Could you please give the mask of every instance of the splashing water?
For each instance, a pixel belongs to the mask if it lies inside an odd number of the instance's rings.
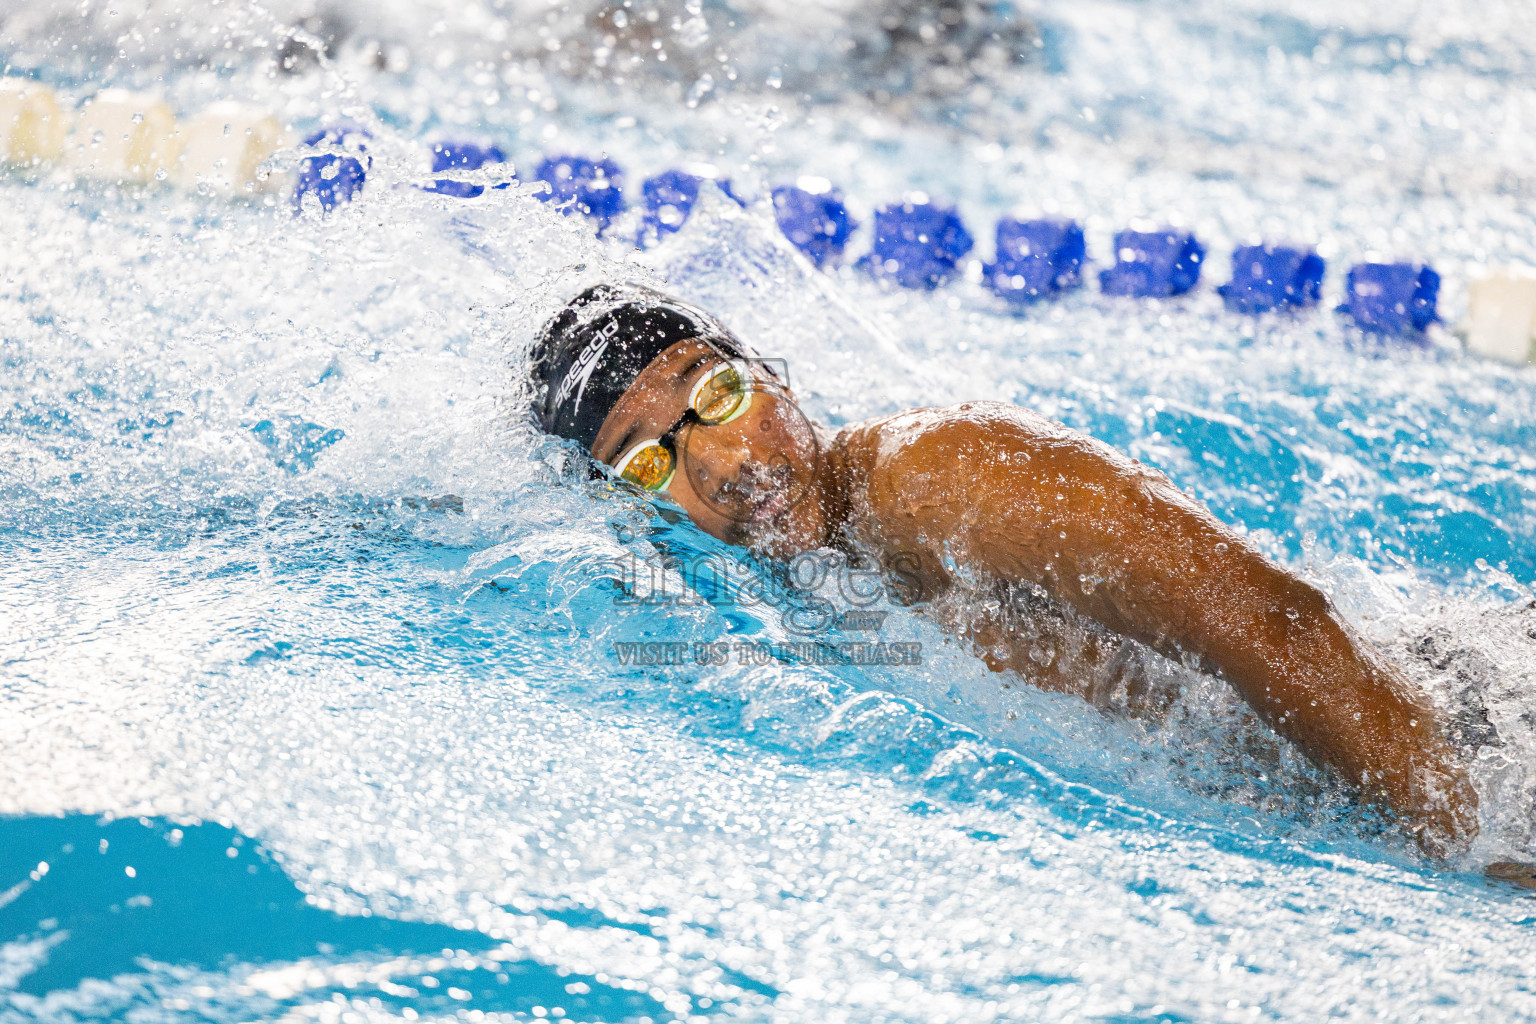
[[[1139,216],[1188,224],[1219,254],[1256,235],[1312,241],[1336,269],[1373,251],[1431,260],[1448,280],[1443,312],[1455,321],[1474,264],[1536,258],[1530,195],[1531,15],[1522,5],[1043,4],[1030,14],[1028,59],[980,64],[957,81],[940,60],[896,103],[877,21],[847,3],[670,6],[621,75],[597,65],[581,34],[616,22],[599,6],[363,4],[341,15],[299,6],[11,5],[0,24],[5,60],[77,99],[104,85],[160,86],[179,111],[225,96],[262,104],[298,127],[350,119],[374,133],[364,193],[326,217],[269,202],[80,181],[46,165],[0,178],[0,723],[0,998],[5,1019],[739,1019],[797,1021],[1529,1019],[1532,904],[1477,874],[1488,860],[1536,857],[1536,376],[1464,357],[1445,331],[1420,346],[1367,342],[1325,309],[1259,319],[1228,314],[1207,287],[1183,300],[1137,303],[1083,290],[1015,316],[981,286],[979,266],[931,294],[884,288],[850,266],[817,273],[780,237],[766,202],[739,206],[709,184],[681,232],[641,254],[624,219],[602,238],[540,202],[528,181],[464,200],[428,193],[427,141],[465,132],[495,138],[521,170],[550,152],[606,153],[639,178],[690,159],[715,163],[745,197],[807,172],[836,180],[867,227],[872,206],[917,188],[956,202],[974,230],[1013,208],[1079,217],[1101,262],[1113,232]],[[1268,553],[1323,587],[1370,640],[1434,697],[1474,767],[1483,833],[1460,872],[1429,867],[1339,784],[1259,726],[1223,683],[1135,649],[1125,657],[1177,697],[1163,724],[1115,718],[998,676],[926,620],[885,603],[877,633],[845,620],[832,639],[921,644],[921,666],[788,663],[730,645],[805,643],[790,605],[817,597],[848,609],[845,577],[792,580],[588,475],[569,447],[531,430],[522,355],[545,318],[590,282],[642,279],[705,305],[788,370],[812,418],[836,425],[917,405],[997,398],[1038,409],[1160,468]],[[273,73],[285,26],[308,20],[336,36],[304,74]],[[762,600],[714,600],[678,569],[708,562],[757,585]],[[627,564],[682,601],[635,601],[617,585]],[[679,665],[620,657],[641,642],[682,644]]]

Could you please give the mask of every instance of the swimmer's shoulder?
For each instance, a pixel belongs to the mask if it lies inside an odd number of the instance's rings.
[[[937,455],[964,459],[971,455],[991,460],[1005,450],[1026,447],[1081,444],[1087,437],[1069,428],[1014,404],[996,401],[974,401],[955,405],[917,408],[848,425],[837,432],[835,446],[853,464],[868,472],[874,472]]]
[[[850,425],[839,432],[835,445],[850,495],[859,497],[866,509],[944,507],[957,513],[989,506],[1000,500],[1013,502],[1050,484],[1053,494],[1071,491],[1112,491],[1159,496],[1163,501],[1185,500],[1162,474],[1097,439],[1008,402],[979,401],[944,407],[919,408]]]

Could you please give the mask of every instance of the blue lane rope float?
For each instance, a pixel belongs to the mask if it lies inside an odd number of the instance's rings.
[[[607,158],[592,159],[573,155],[558,155],[545,158],[537,168],[533,179],[549,184],[550,190],[537,196],[542,201],[553,203],[566,214],[579,213],[593,220],[600,236],[624,209],[623,174],[619,165]]]
[[[505,163],[507,159],[503,150],[494,144],[481,145],[473,142],[445,140],[433,143],[431,150],[433,172],[460,170],[478,170],[485,166]],[[439,179],[429,186],[422,186],[424,191],[460,198],[474,198],[483,194],[485,186],[446,179]],[[506,188],[505,184],[494,187]]]
[[[1254,314],[1266,312],[1282,306],[1305,307],[1320,301],[1322,280],[1326,266],[1325,261],[1312,250],[1269,244],[1239,247],[1232,255],[1232,280],[1216,289],[1230,311]]]
[[[690,215],[705,181],[710,180],[728,196],[745,208],[747,202],[733,191],[730,180],[692,173],[681,169],[670,169],[643,181],[641,188],[644,213],[636,241],[640,248],[649,248],[680,229]]]
[[[859,224],[848,212],[840,192],[824,179],[802,176],[794,185],[781,186],[772,190],[771,199],[777,224],[785,237],[819,267],[833,265],[840,261],[847,241]]]
[[[352,155],[341,155],[333,152],[307,157],[301,161],[293,195],[294,213],[302,212],[304,197],[313,196],[324,211],[330,212],[340,205],[351,201],[363,188],[371,162],[367,147],[373,136],[358,125],[340,124],[321,128],[302,139],[305,146],[340,148]]]
[[[934,202],[924,193],[911,193],[901,202],[883,206],[876,210],[873,247],[860,263],[875,277],[890,280],[906,288],[933,289],[949,280],[955,273],[958,263],[973,247],[973,240],[954,208]]]
[[[1063,291],[1081,285],[1080,270],[1087,257],[1083,230],[1074,221],[1056,218],[1021,221],[1005,216],[996,225],[996,262],[985,265],[983,272],[984,282],[997,294],[1014,305],[1022,305],[1057,296]]]
[[[955,209],[916,193],[876,210],[873,246],[860,262],[874,276],[912,289],[933,289],[952,279],[974,242]],[[1081,227],[1071,220],[1052,218],[1023,221],[1004,216],[997,224],[995,260],[983,267],[983,282],[1005,301],[1019,308],[1080,285],[1087,252]],[[1365,331],[1388,336],[1421,332],[1435,320],[1439,276],[1428,265],[1364,263],[1350,269],[1344,303],[1336,307]],[[1165,298],[1186,294],[1199,283],[1206,251],[1194,234],[1173,229],[1149,231],[1125,230],[1114,236],[1116,263],[1099,273],[1100,289],[1105,294]],[[1230,310],[1251,314],[1318,303],[1326,262],[1311,249],[1265,243],[1234,250],[1232,280],[1216,289]],[[838,262],[857,225],[838,190],[823,179],[805,177],[771,192],[775,219],[786,238],[821,268]],[[313,195],[326,212],[353,198],[363,187],[370,164],[368,131],[345,123],[320,129],[303,139],[306,145],[344,148],[350,155],[326,153],[302,159],[294,194],[295,210],[301,209],[304,195]],[[600,235],[624,209],[623,171],[613,160],[564,155],[546,157],[534,175],[551,186],[541,199],[595,220]],[[691,214],[704,180],[711,180],[740,204],[728,180],[672,168],[642,183],[643,216],[636,245],[653,245],[679,229]],[[506,159],[497,145],[443,141],[432,146],[432,170],[474,169]],[[484,186],[441,179],[424,189],[464,199],[482,195]]]
[[[1436,303],[1440,281],[1439,275],[1427,265],[1404,263],[1362,263],[1352,266],[1347,276],[1345,301],[1336,309],[1352,318],[1357,325],[1367,332],[1386,335],[1400,335],[1421,332],[1437,320]]]
[[[1168,229],[1147,232],[1130,230],[1118,232],[1114,241],[1116,264],[1100,272],[1100,288],[1104,294],[1146,297],[1170,297],[1188,293],[1198,282],[1205,253],[1203,246],[1191,233]]]

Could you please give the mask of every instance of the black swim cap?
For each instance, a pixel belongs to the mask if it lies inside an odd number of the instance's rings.
[[[534,413],[545,432],[575,440],[589,451],[611,409],[649,363],[676,343],[697,338],[728,358],[748,358],[749,350],[712,316],[700,309],[643,286],[599,284],[581,293],[546,325],[531,352],[531,373],[535,388]]]

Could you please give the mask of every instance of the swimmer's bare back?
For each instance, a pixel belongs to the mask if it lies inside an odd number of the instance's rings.
[[[968,571],[1015,583],[1042,585],[1057,601],[1108,628],[1176,659],[1190,656],[1231,683],[1266,722],[1316,760],[1340,771],[1369,799],[1391,807],[1428,853],[1444,857],[1464,849],[1477,832],[1477,795],[1445,740],[1433,712],[1398,675],[1368,653],[1321,592],[1271,562],[1161,475],[1101,443],[1009,404],[973,403],[946,409],[920,409],[843,428],[830,448],[841,482],[845,528],[854,543],[884,560],[903,559],[902,574],[917,578],[927,598],[943,593]]]

